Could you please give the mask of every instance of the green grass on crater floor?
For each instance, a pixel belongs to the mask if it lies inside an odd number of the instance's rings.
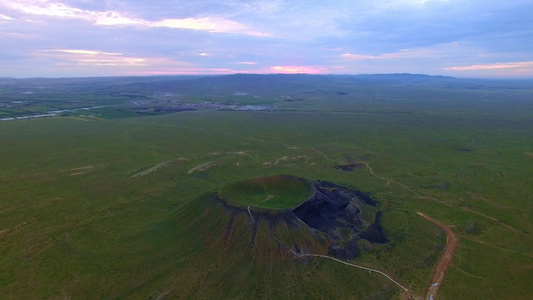
[[[272,209],[289,209],[297,206],[309,198],[312,194],[312,190],[309,183],[303,179],[291,176],[277,175],[267,177],[252,179],[228,185],[222,188],[219,193],[222,198],[231,204]]]

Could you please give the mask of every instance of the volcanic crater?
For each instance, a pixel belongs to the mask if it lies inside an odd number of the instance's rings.
[[[311,229],[315,236],[328,250],[328,254],[343,259],[354,259],[361,253],[360,240],[366,240],[365,244],[380,244],[389,243],[388,239],[379,223],[381,213],[378,208],[379,203],[367,193],[325,181],[313,181],[290,175],[277,175],[236,183],[223,188],[209,197],[211,203],[220,203],[226,211],[231,211],[233,216],[243,214],[248,215],[253,227],[253,233],[250,239],[250,246],[255,246],[258,227],[265,228],[271,233],[278,232],[284,228],[291,229]],[[306,247],[310,251],[309,247],[310,243],[293,238],[288,242],[283,242],[274,236],[277,241],[292,252],[305,251]],[[267,227],[260,226],[264,222],[268,223]]]

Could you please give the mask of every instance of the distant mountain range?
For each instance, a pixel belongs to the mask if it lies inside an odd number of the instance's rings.
[[[393,74],[328,75],[304,74],[244,74],[193,76],[189,75],[122,77],[53,78],[30,78],[24,79],[0,78],[0,88],[9,88],[22,91],[52,90],[80,94],[101,94],[134,93],[148,95],[155,93],[167,92],[192,96],[196,95],[206,97],[226,94],[245,95],[253,90],[253,95],[286,95],[299,92],[319,92],[331,89],[337,91],[339,95],[347,94],[346,90],[367,88],[372,86],[395,87],[419,87],[459,88],[476,89],[486,87],[511,88],[523,88],[531,81],[517,80],[465,79],[446,76],[435,76],[420,74],[397,73]]]
[[[444,79],[454,79],[455,77],[436,75],[415,74],[407,73],[368,74],[348,75],[349,74],[343,75],[325,74],[321,75],[313,74],[258,74],[236,73],[237,74],[221,75],[167,75],[145,76],[122,76],[100,77],[79,77],[57,78],[47,77],[25,78],[0,77],[0,80],[16,80],[45,80],[49,81],[56,80],[68,80],[74,82],[82,80],[94,80],[98,81],[107,80],[110,78],[124,82],[131,81],[137,81],[142,78],[149,79],[156,81],[173,79],[186,80],[212,78],[246,78],[251,80],[255,79],[274,78],[284,79],[291,78],[311,78],[316,77],[322,79],[326,77],[341,78],[377,79]]]

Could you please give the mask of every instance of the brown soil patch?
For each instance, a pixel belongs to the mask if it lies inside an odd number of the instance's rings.
[[[437,292],[442,283],[445,274],[450,264],[458,244],[458,240],[454,232],[447,226],[431,218],[420,212],[417,212],[418,215],[431,222],[438,226],[446,232],[447,238],[447,242],[444,250],[440,258],[436,269],[435,270],[430,283],[426,291],[425,298],[423,298],[427,300],[436,298]]]

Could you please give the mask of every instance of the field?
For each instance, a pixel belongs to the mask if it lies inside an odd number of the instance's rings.
[[[45,118],[0,121],[0,294],[9,299],[64,298],[90,298],[209,299],[213,298],[308,299],[312,298],[375,299],[399,298],[402,290],[380,275],[316,257],[294,258],[287,248],[297,243],[321,254],[328,252],[316,232],[304,227],[272,227],[266,221],[254,224],[246,212],[236,212],[209,201],[207,196],[231,186],[240,190],[252,180],[281,174],[331,182],[366,192],[379,202],[380,223],[390,242],[381,245],[360,243],[363,253],[350,262],[387,272],[418,296],[424,296],[447,238],[440,228],[417,215],[419,211],[452,228],[460,242],[438,293],[438,299],[530,299],[533,295],[533,94],[532,82],[472,80],[408,75],[358,76],[234,75],[202,78],[163,77],[102,79],[0,79],[0,119],[40,114],[53,110],[105,106],[100,108],[64,113]],[[264,200],[264,188],[253,201],[241,205],[255,205]],[[281,206],[292,208],[292,195]],[[247,185],[254,193],[258,185]]]

